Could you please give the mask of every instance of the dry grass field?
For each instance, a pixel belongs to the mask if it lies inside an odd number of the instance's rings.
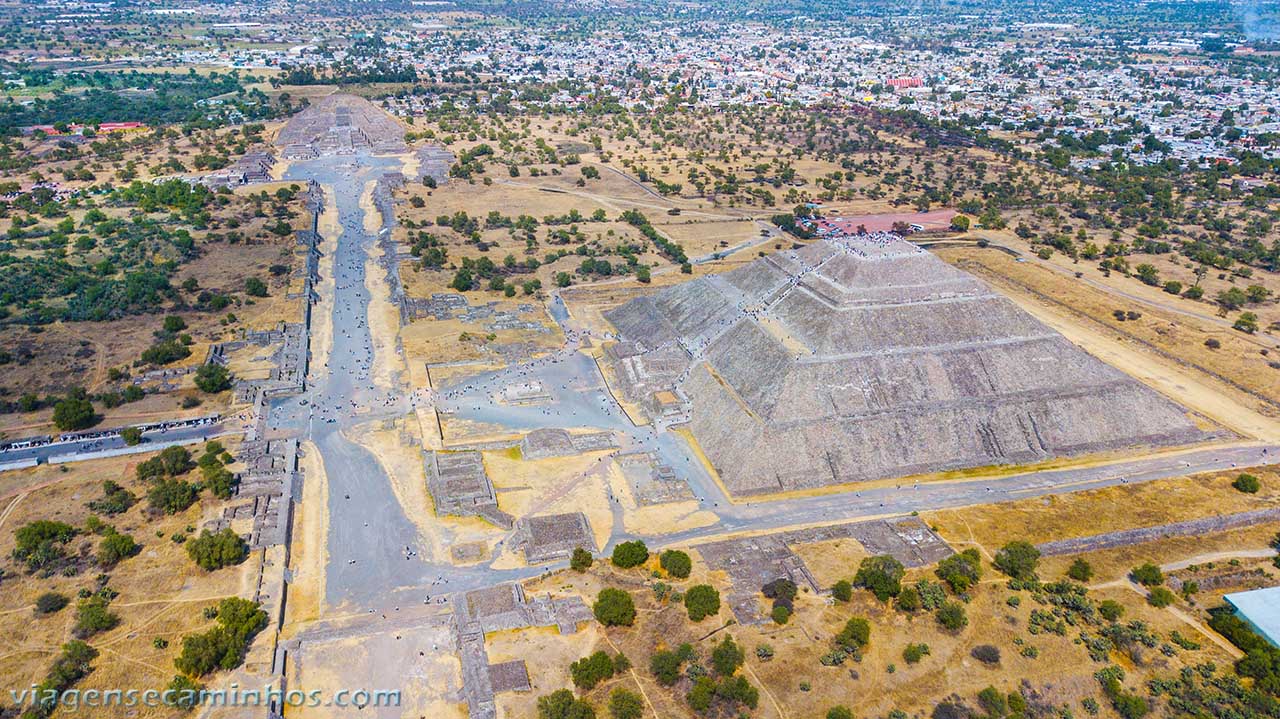
[[[205,522],[219,516],[225,503],[205,492],[201,500],[179,515],[153,515],[147,511],[146,485],[135,478],[134,467],[150,456],[145,454],[5,473],[0,480],[0,556],[4,556],[4,591],[0,593],[0,615],[5,617],[9,647],[0,658],[0,673],[10,686],[23,687],[43,679],[58,648],[72,637],[78,591],[95,590],[103,584],[119,593],[108,608],[121,619],[116,627],[87,640],[100,654],[93,671],[76,685],[80,690],[119,688],[160,689],[177,674],[173,664],[184,635],[202,631],[213,625],[201,612],[227,596],[251,596],[260,556],[253,552],[243,564],[208,573],[197,567],[173,536],[188,536]],[[142,545],[139,553],[110,568],[96,568],[88,558],[84,570],[70,576],[29,574],[11,558],[15,530],[33,520],[53,520],[83,528],[91,513],[86,504],[101,497],[103,480],[116,481],[141,499],[125,513],[101,518]],[[32,609],[37,596],[52,591],[71,597],[71,604],[55,613],[41,616]],[[100,538],[85,531],[68,544],[72,556],[93,557]],[[179,716],[180,712],[158,708],[138,709],[137,717]],[[235,441],[224,445],[234,453]]]

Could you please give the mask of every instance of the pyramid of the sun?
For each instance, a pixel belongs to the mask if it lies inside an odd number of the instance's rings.
[[[980,281],[907,242],[887,235],[824,241],[772,255],[722,275],[705,276],[629,302],[607,313],[622,340],[607,351],[624,393],[662,423],[686,422],[729,490],[736,495],[773,492],[971,467],[1027,462],[1129,447],[1182,444],[1205,438],[1183,408],[1081,350]]]

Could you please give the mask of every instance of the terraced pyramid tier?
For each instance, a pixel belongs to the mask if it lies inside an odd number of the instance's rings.
[[[741,496],[1000,464],[1024,464],[1052,458],[1134,447],[1186,444],[1207,438],[1184,408],[1088,354],[972,276],[893,235],[828,240],[772,255],[727,273],[702,277],[631,301],[606,313],[623,340],[607,352],[628,399],[645,405],[659,422],[686,422],[730,491]],[[671,408],[673,394],[684,406]]]

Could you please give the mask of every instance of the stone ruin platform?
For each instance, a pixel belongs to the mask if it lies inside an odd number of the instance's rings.
[[[826,240],[771,255],[723,274],[704,276],[630,301],[604,314],[618,330],[620,341],[606,354],[626,398],[653,413],[661,404],[653,399],[665,387],[688,399],[687,425],[732,495],[756,495],[984,466],[1028,464],[1054,458],[1126,449],[1183,445],[1209,439],[1183,407],[1088,354],[977,279],[894,235]]]
[[[613,449],[617,446],[610,432],[602,432],[579,434],[571,434],[566,430],[554,428],[536,429],[526,435],[521,443],[521,452],[524,460],[534,460],[575,455],[593,451]]]
[[[890,555],[909,568],[925,566],[938,562],[954,553],[949,545],[917,517],[901,517],[847,523],[711,542],[693,546],[712,570],[725,571],[733,585],[726,600],[739,623],[750,624],[764,621],[757,611],[763,585],[776,579],[785,578],[816,593],[829,591],[829,587],[821,587],[800,557],[791,550],[792,545],[850,538],[855,540],[872,555]]]
[[[575,633],[580,624],[594,619],[590,607],[578,596],[553,598],[549,594],[528,598],[521,584],[509,583],[467,592],[454,598],[454,629],[462,665],[463,691],[468,708],[468,716],[474,719],[490,719],[496,716],[494,693],[508,691],[527,691],[531,690],[527,669],[522,659],[490,665],[484,643],[486,633],[542,626],[556,626],[562,635]]]
[[[511,542],[512,549],[522,549],[527,563],[538,563],[567,558],[578,546],[591,551],[597,550],[589,522],[582,512],[562,514],[527,517],[518,521]]]
[[[499,509],[495,489],[485,470],[481,453],[477,451],[451,451],[447,452],[427,451],[425,459],[427,466],[428,489],[431,495],[438,515],[479,516],[505,529],[512,529],[514,518]]]

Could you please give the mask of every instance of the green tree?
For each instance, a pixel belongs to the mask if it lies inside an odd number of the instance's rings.
[[[636,613],[634,603],[630,595],[625,591],[614,588],[605,588],[600,591],[593,605],[593,613],[597,620],[605,626],[631,626],[634,622]]]
[[[21,527],[15,531],[15,545],[13,556],[15,560],[25,563],[29,571],[34,571],[59,562],[66,557],[65,546],[76,534],[75,528],[67,524],[51,520],[36,520]]]
[[[246,649],[255,635],[268,625],[268,616],[258,603],[236,597],[228,597],[219,603],[216,614],[218,626],[203,633],[183,637],[181,652],[174,662],[177,669],[189,677],[198,678],[217,670],[232,670],[242,663]]]
[[[650,657],[650,671],[661,686],[672,686],[680,679],[680,667],[684,660],[677,653],[665,650],[656,652]]]
[[[948,584],[954,593],[965,593],[970,587],[978,582],[981,576],[981,558],[977,549],[969,548],[961,552],[950,556],[939,562],[935,572],[936,576]]]
[[[923,643],[911,643],[903,650],[903,658],[906,663],[911,664],[915,664],[921,661],[923,657],[930,653],[930,649],[928,645]]]
[[[156,483],[148,492],[149,506],[166,514],[175,514],[185,510],[196,502],[198,495],[198,491],[195,485],[182,480],[172,479],[163,479]]]
[[[268,297],[268,289],[265,283],[261,279],[251,276],[244,280],[245,291],[249,295],[255,297]]]
[[[563,689],[541,697],[537,701],[539,719],[594,719],[595,715],[593,706],[584,700],[575,698],[571,690]]]
[[[849,708],[842,705],[838,705],[830,708],[825,715],[826,719],[854,719],[854,714]]]
[[[612,659],[605,651],[598,651],[574,662],[570,666],[570,674],[575,686],[584,691],[588,691],[600,683],[612,677],[614,673],[614,664]]]
[[[661,566],[670,576],[681,579],[686,578],[690,575],[692,567],[691,559],[687,553],[677,550],[666,550],[660,554],[659,559]]]
[[[843,602],[847,602],[851,600],[852,596],[852,584],[847,580],[841,580],[837,581],[832,587],[832,596],[837,600]]]
[[[120,432],[120,436],[125,442],[127,446],[137,446],[142,440],[142,430],[136,427],[125,427]]]
[[[1161,586],[1152,588],[1147,598],[1148,603],[1152,606],[1158,608],[1163,608],[1173,604],[1176,599],[1174,593],[1165,587]]]
[[[576,547],[571,555],[570,564],[571,569],[578,572],[584,572],[592,566],[594,560],[591,552],[581,547]]]
[[[213,571],[223,567],[239,564],[247,558],[249,551],[248,544],[235,532],[229,528],[224,528],[215,534],[206,529],[197,537],[186,542],[185,547],[189,556],[198,566],[207,571]]]
[[[862,617],[852,617],[846,621],[845,625],[835,637],[836,644],[846,649],[857,650],[864,648],[869,643],[871,627],[868,621]]]
[[[1164,583],[1165,579],[1162,571],[1158,566],[1151,562],[1147,562],[1131,569],[1130,577],[1136,582],[1144,586],[1156,586]]]
[[[1108,599],[1100,602],[1097,608],[1099,615],[1108,621],[1115,622],[1122,616],[1125,610],[1122,604],[1114,600]]]
[[[648,549],[644,542],[639,540],[634,540],[620,543],[614,547],[611,557],[612,564],[620,568],[632,568],[644,564],[648,558]]]
[[[960,232],[966,232],[970,229],[971,223],[969,217],[962,215],[956,215],[951,221],[950,226],[953,231]]]
[[[698,622],[707,617],[717,615],[720,610],[720,596],[718,591],[709,585],[701,584],[690,588],[684,595],[684,603],[690,620]]]
[[[642,697],[632,692],[622,688],[616,688],[611,693],[609,699],[609,711],[612,719],[640,719],[644,712],[644,705]]]
[[[1259,327],[1257,314],[1251,312],[1242,312],[1233,324],[1233,329],[1250,334],[1256,333]]]
[[[205,689],[204,685],[182,675],[176,675],[165,688],[166,695],[161,695],[165,703],[185,711],[190,711],[199,706],[201,692]]]
[[[85,429],[95,424],[98,419],[94,411],[92,404],[86,397],[67,397],[60,400],[54,405],[53,420],[56,427],[63,431],[75,431]]]
[[[992,686],[989,686],[978,693],[978,703],[986,712],[988,717],[1000,717],[1004,716],[1007,710],[1007,701],[1004,694]]]
[[[999,570],[1009,576],[1019,580],[1026,581],[1034,579],[1040,556],[1040,551],[1027,541],[1016,540],[1008,543],[997,553],[992,564]]]
[[[108,600],[100,594],[96,594],[78,603],[77,611],[72,633],[77,639],[84,639],[101,632],[110,630],[119,624],[119,617],[108,610]]]
[[[1135,268],[1135,272],[1138,279],[1145,284],[1155,287],[1160,284],[1159,270],[1154,266],[1148,263],[1141,263]]]
[[[232,383],[232,377],[230,372],[225,366],[214,363],[207,363],[200,366],[195,373],[194,382],[197,388],[206,393],[213,394],[224,391],[230,388]]]
[[[711,652],[711,664],[716,673],[723,676],[730,676],[745,662],[745,653],[741,647],[734,642],[731,636],[726,636]]]
[[[890,555],[878,555],[864,558],[861,563],[852,583],[856,586],[868,589],[881,601],[887,601],[891,598],[898,595],[901,590],[901,580],[905,573],[905,569],[899,561]]]

